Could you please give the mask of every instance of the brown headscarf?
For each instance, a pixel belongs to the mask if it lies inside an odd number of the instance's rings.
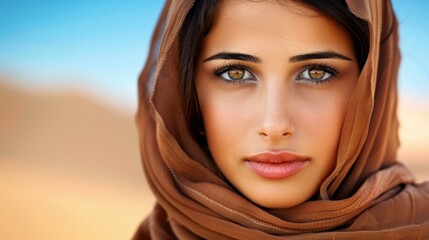
[[[153,211],[142,224],[136,233],[134,239],[188,239],[398,239],[429,239],[429,183],[415,184],[412,176],[406,168],[395,159],[398,145],[398,122],[396,114],[397,100],[397,76],[400,59],[398,44],[397,22],[388,0],[347,0],[348,8],[354,15],[367,21],[370,29],[370,48],[368,57],[351,98],[341,136],[336,167],[320,186],[319,197],[292,208],[271,210],[262,208],[249,201],[224,180],[213,161],[208,157],[187,130],[179,99],[178,33],[186,15],[195,0],[167,0],[154,34],[148,60],[139,80],[139,107],[136,119],[140,136],[140,148],[146,177],[158,201]]]

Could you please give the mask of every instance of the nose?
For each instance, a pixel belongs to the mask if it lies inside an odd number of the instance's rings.
[[[259,136],[268,141],[275,142],[288,138],[294,131],[294,126],[292,120],[292,114],[290,108],[291,105],[286,92],[278,88],[272,90],[267,92],[261,113],[262,115],[258,132]]]

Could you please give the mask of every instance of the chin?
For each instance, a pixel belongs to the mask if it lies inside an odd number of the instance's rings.
[[[301,204],[301,203],[305,202],[305,198],[304,200],[286,199],[283,196],[283,198],[278,200],[276,199],[262,199],[253,202],[264,208],[275,209],[282,209],[294,207]]]
[[[257,192],[255,196],[247,196],[249,200],[260,206],[264,208],[277,209],[281,209],[294,207],[299,205],[311,198],[313,195],[313,193],[307,193],[309,194],[303,193],[297,194],[296,191],[285,191],[285,193],[280,193],[279,195],[279,190],[274,189],[271,191],[261,191]]]

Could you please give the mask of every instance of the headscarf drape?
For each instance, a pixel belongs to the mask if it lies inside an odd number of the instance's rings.
[[[398,45],[398,25],[389,0],[346,0],[348,8],[354,15],[367,21],[370,29],[370,48],[368,57],[360,75],[349,105],[341,135],[336,167],[320,186],[319,197],[288,209],[264,209],[249,201],[227,183],[214,163],[187,130],[179,99],[179,30],[194,0],[167,0],[153,35],[149,56],[139,79],[139,106],[136,118],[139,133],[141,156],[146,177],[157,201],[152,213],[144,221],[136,232],[135,239],[324,239],[429,239],[429,183],[415,184],[413,177],[404,165],[397,161],[396,153],[399,146],[397,109],[397,78],[400,56]]]

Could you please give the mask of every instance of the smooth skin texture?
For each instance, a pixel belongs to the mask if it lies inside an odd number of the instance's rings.
[[[195,82],[210,152],[219,168],[232,185],[246,197],[258,205],[268,208],[286,208],[298,205],[315,195],[324,179],[328,176],[335,166],[339,139],[348,104],[348,99],[352,95],[359,73],[353,42],[346,29],[334,20],[305,6],[289,2],[280,5],[277,1],[239,1],[225,0],[220,3],[212,28],[205,39],[196,65]],[[299,171],[291,176],[281,179],[268,179],[257,174],[246,163],[246,158],[265,151],[289,151],[308,157],[310,162]]]

